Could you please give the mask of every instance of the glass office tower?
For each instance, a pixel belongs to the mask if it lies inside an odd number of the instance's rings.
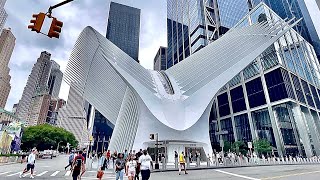
[[[252,2],[253,6],[257,5],[261,2],[263,2],[269,6],[273,11],[279,15],[282,19],[289,18],[289,19],[294,18],[298,19],[303,18],[302,20],[294,29],[301,34],[303,38],[313,45],[314,48],[316,52],[318,59],[320,58],[320,43],[319,34],[315,33],[312,32],[316,31],[314,25],[312,21],[309,21],[309,13],[306,9],[304,1],[294,0],[252,0]]]
[[[314,155],[320,155],[320,73],[319,64],[313,46],[296,31],[292,29],[271,46],[257,58],[246,68],[236,76],[221,89],[214,100],[214,104],[210,116],[210,134],[213,148],[219,150],[219,139],[230,142],[240,141],[251,142],[257,139],[267,139],[273,147],[274,153],[279,156],[288,155],[302,155],[310,157]],[[277,21],[281,18],[268,7],[262,3],[255,8],[235,26],[240,27],[250,25],[263,21],[273,22]]]
[[[138,57],[139,51],[139,44],[140,22],[140,9],[135,8],[120,4],[111,1],[108,21],[106,37],[118,47],[139,63]]]
[[[171,67],[207,45],[217,39],[225,33],[239,21],[249,11],[248,0],[210,0],[206,1],[200,0],[167,0],[167,27],[168,47],[167,68]]]

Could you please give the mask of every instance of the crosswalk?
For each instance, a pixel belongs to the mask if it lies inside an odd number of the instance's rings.
[[[35,170],[34,175],[36,177],[41,177],[47,179],[53,179],[59,177],[70,177],[72,173],[71,172],[70,170],[66,171],[48,171],[36,172]],[[0,172],[0,179],[9,178],[18,178],[21,172],[7,171],[5,172]],[[96,176],[97,171],[86,171],[82,178],[83,179],[94,179]],[[103,179],[115,179],[116,176],[114,172],[112,171],[106,171],[104,174]],[[25,176],[28,177],[30,176],[30,173],[26,173]],[[124,179],[126,180],[129,178],[127,178],[124,173]]]

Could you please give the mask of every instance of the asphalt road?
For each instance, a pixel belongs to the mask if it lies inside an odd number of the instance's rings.
[[[214,179],[229,180],[243,180],[247,179],[252,180],[265,180],[269,179],[284,180],[320,180],[320,165],[285,165],[283,166],[266,166],[254,167],[232,168],[225,168],[205,170],[199,170],[189,171],[187,175],[183,174],[179,176],[177,171],[164,172],[152,173],[150,180],[210,180]],[[61,156],[51,159],[37,160],[35,170],[35,179],[44,179],[59,180],[72,179],[69,171],[64,170],[64,167],[67,163],[68,157],[64,155],[59,155]],[[19,179],[19,174],[27,164],[12,164],[10,165],[0,165],[0,180],[4,179],[13,180]],[[83,175],[82,180],[91,179],[95,179],[96,173],[95,167],[97,163],[93,163],[93,168],[88,167],[88,171]],[[115,179],[115,176],[112,170],[108,170],[102,179]],[[29,175],[27,175],[24,179],[29,179]]]

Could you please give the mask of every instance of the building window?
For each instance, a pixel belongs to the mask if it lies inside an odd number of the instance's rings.
[[[233,113],[236,113],[241,111],[246,110],[246,106],[244,96],[243,90],[242,86],[240,86],[235,88],[231,90],[230,89],[230,94],[232,103]]]
[[[289,98],[295,99],[292,87],[290,81],[287,71],[284,70],[280,68],[266,74],[265,75],[266,83],[268,90],[271,103],[282,99]]]
[[[226,133],[222,135],[223,140],[229,142],[234,142],[234,138],[233,129],[232,122],[231,118],[225,118],[227,119],[220,120],[221,129],[222,131],[226,131]]]
[[[253,123],[255,128],[254,128],[258,135],[259,139],[266,139],[271,143],[273,147],[276,147],[276,145],[273,130],[269,114],[267,108],[252,112],[252,117]]]
[[[249,102],[250,108],[252,108],[266,104],[266,101],[261,80],[261,78],[260,77],[246,83],[246,88]]]
[[[297,97],[298,101],[305,104],[306,102],[302,89],[300,82],[298,77],[292,74],[291,75],[293,82],[294,87]]]
[[[228,100],[228,96],[226,92],[222,94],[217,97],[218,101],[219,111],[219,116],[221,117],[226,116],[230,114],[230,109]]]
[[[250,127],[248,116],[247,114],[243,114],[234,117],[235,127],[236,132],[238,141],[241,141],[248,142],[252,141],[252,137]]]
[[[301,80],[301,83],[306,96],[307,102],[309,106],[315,107],[312,97],[309,87],[307,82],[303,80]]]

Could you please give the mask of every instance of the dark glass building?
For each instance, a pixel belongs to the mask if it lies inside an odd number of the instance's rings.
[[[257,139],[267,139],[273,147],[273,152],[277,155],[301,155],[309,157],[316,155],[320,155],[320,132],[320,66],[315,53],[314,49],[310,43],[300,35],[300,33],[292,29],[266,50],[247,67],[224,86],[217,95],[210,113],[210,136],[213,148],[217,150],[220,150],[219,139],[233,143],[237,141],[251,142]],[[263,21],[273,22],[277,21],[281,18],[268,7],[264,4],[259,4],[248,13],[236,26],[239,27],[251,25]]]
[[[279,15],[282,19],[289,18],[289,19],[294,18],[298,19],[303,18],[301,22],[296,26],[294,28],[298,33],[302,35],[305,40],[312,44],[316,52],[318,59],[320,58],[320,41],[319,36],[316,32],[315,26],[311,20],[310,19],[310,15],[303,0],[302,1],[296,0],[252,0],[253,7],[257,5],[261,2],[263,2],[270,7],[273,11]]]
[[[140,9],[135,8],[120,4],[111,1],[108,21],[106,37],[118,47],[125,52],[135,60],[139,62],[138,58],[139,50],[139,44],[140,22]]]
[[[171,67],[207,45],[217,39],[225,33],[239,21],[249,10],[247,0],[210,0],[206,1],[200,0],[192,0],[188,1],[180,0],[167,0],[167,31],[168,47],[167,68]]]
[[[154,59],[154,70],[159,71],[168,69],[167,68],[167,48],[161,46],[157,52],[157,53]]]

